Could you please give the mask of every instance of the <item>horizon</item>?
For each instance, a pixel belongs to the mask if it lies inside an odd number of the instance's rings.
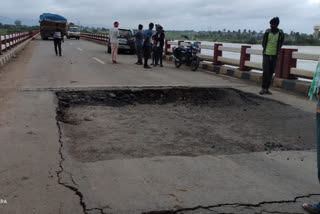
[[[230,29],[225,28],[221,29],[200,30],[188,29],[166,29],[166,31],[171,31],[184,32],[182,31],[189,32],[218,32],[220,31],[224,33],[228,33],[229,30],[231,32],[229,33],[238,32],[240,29],[242,34],[244,30],[253,32],[254,31],[257,33],[261,33],[261,31],[264,32],[267,28],[263,30],[261,28],[260,30],[244,28],[242,30],[241,28],[237,29]],[[39,26],[39,21],[37,21],[37,24],[26,24],[23,22],[24,18],[15,18],[0,16],[0,23],[4,25],[6,24],[11,25],[15,25],[13,21],[20,20],[23,26]],[[108,30],[109,29],[113,27],[109,26],[103,26],[95,24],[91,24],[85,25],[80,24],[80,27],[93,28],[97,29],[98,28],[104,28]],[[313,34],[313,32],[309,32],[293,31],[295,33],[297,33],[311,35]],[[2,23],[1,18],[5,18],[10,19],[10,22],[3,22]],[[130,27],[123,26],[119,28],[137,29],[137,27]],[[67,23],[72,23],[78,26],[78,24],[74,22],[70,21],[70,22]],[[291,32],[291,31],[288,32],[284,31],[284,33],[290,34]],[[282,29],[280,26],[279,29]],[[29,18],[29,22],[31,21]]]
[[[269,23],[270,19],[276,16],[280,17],[280,27],[285,32],[298,32],[312,34],[314,25],[320,25],[320,0],[284,0],[280,1],[276,0],[271,0],[267,1],[261,0],[250,1],[228,0],[221,2],[217,0],[175,0],[174,2],[167,0],[157,1],[150,5],[149,1],[145,0],[128,1],[128,0],[119,1],[103,0],[46,0],[26,0],[22,2],[18,0],[5,1],[2,5],[2,17],[6,17],[10,20],[20,19],[23,24],[38,23],[39,17],[42,13],[48,12],[61,15],[67,18],[71,22],[85,26],[111,28],[114,21],[118,21],[123,28],[134,28],[140,24],[146,26],[150,22],[160,24],[167,30],[178,30],[191,29],[197,31],[208,31],[226,29],[235,30],[242,29],[248,29],[259,31],[269,28]]]

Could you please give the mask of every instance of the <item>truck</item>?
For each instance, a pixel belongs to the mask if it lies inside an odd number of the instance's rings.
[[[63,35],[66,35],[67,31],[67,19],[62,16],[57,14],[45,13],[41,15],[40,16],[40,21],[39,19],[40,25],[40,33],[41,37],[43,40],[47,40],[49,37],[53,37],[53,35],[55,31],[57,28],[61,30]]]
[[[68,39],[72,38],[76,38],[78,41],[80,38],[80,28],[77,26],[69,26],[68,32],[67,33],[67,37]]]

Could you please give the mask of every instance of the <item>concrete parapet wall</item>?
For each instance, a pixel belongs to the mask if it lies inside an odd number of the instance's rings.
[[[224,75],[254,82],[260,85],[262,81],[262,74],[244,71],[240,71],[240,70],[234,68],[230,68],[225,66],[221,66],[204,63],[201,63],[199,68],[211,72],[222,75]],[[273,82],[273,87],[276,87],[291,91],[298,93],[303,94],[307,96],[309,88],[311,84],[310,82],[301,81],[299,80],[289,79],[285,79],[274,77]],[[168,61],[172,61],[169,56],[164,57]]]
[[[24,42],[18,45],[12,49],[7,52],[3,52],[3,55],[0,55],[0,68],[4,66],[13,58],[25,48],[30,42],[32,40],[40,34],[38,34],[30,38]]]

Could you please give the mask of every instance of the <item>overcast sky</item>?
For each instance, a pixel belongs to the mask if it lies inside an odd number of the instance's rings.
[[[110,27],[115,20],[119,21],[121,27],[137,28],[137,25],[141,23],[146,27],[149,22],[160,23],[165,29],[172,30],[221,30],[225,29],[229,30],[248,29],[259,31],[268,28],[270,18],[276,16],[280,16],[280,28],[287,32],[292,30],[307,33],[313,33],[312,29],[315,24],[320,25],[320,0],[223,0],[163,0],[159,1],[151,0],[23,0],[1,0],[0,16],[12,18],[25,18],[38,20],[39,15],[46,12],[53,13],[57,13],[66,17],[69,22],[79,23],[82,25],[91,25],[105,27]]]

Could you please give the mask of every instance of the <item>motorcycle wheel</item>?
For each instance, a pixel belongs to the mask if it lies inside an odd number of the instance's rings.
[[[192,71],[196,71],[198,69],[200,62],[200,61],[199,57],[196,57],[196,58],[192,60],[190,67]]]
[[[175,63],[174,61],[176,68],[179,68],[180,67],[182,63],[179,61],[175,60]]]

